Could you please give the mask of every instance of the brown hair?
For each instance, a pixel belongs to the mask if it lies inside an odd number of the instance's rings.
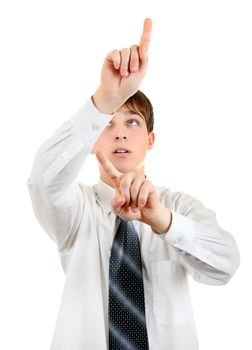
[[[126,107],[132,108],[137,112],[139,112],[145,119],[146,124],[149,134],[152,130],[153,132],[154,124],[154,116],[153,107],[150,101],[144,93],[139,90],[129,98],[125,103]]]

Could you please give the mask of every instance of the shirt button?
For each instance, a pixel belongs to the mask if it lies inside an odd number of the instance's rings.
[[[99,126],[95,124],[92,126],[92,128],[95,132],[96,131],[99,129]]]
[[[68,157],[68,153],[66,152],[65,151],[62,155],[63,158],[67,159]]]

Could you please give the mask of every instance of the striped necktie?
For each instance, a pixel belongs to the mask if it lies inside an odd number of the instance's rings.
[[[132,222],[121,220],[113,242],[110,259],[109,276],[109,350],[149,350],[148,339],[145,315],[144,294],[144,290],[141,257],[139,238]]]

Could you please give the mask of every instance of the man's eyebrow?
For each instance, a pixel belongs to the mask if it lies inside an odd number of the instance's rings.
[[[136,111],[132,109],[129,109],[125,111],[125,114],[128,115],[137,115],[143,119],[145,119],[143,115]]]

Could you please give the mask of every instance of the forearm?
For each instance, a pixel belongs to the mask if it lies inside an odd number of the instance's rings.
[[[109,117],[103,116],[95,109],[89,100],[73,117],[72,119],[64,123],[38,150],[34,161],[32,171],[27,183],[36,217],[43,228],[57,244],[59,251],[68,249],[72,241],[72,236],[76,231],[80,221],[85,195],[78,181],[76,181],[77,176],[91,150],[93,143],[108,121]]]
[[[102,115],[96,110],[91,101],[87,102],[72,118],[63,124],[39,149],[36,154],[28,184],[32,188],[38,187],[43,188],[43,193],[51,196],[54,200],[60,197],[76,178],[92,148],[93,144],[96,140],[110,119],[108,116]]]
[[[232,234],[223,230],[219,225],[216,219],[216,215],[214,211],[206,207],[197,199],[182,192],[174,192],[161,186],[158,190],[161,204],[172,212],[172,223],[167,233],[156,235],[166,244],[173,247],[178,260],[194,279],[203,283],[217,285],[225,283],[232,277],[239,265],[239,251],[234,238]],[[160,217],[166,217],[165,215]]]
[[[194,279],[203,283],[212,284],[216,285],[226,283],[232,276],[238,267],[239,265],[239,252],[233,236],[229,233],[221,229],[219,226],[199,223],[193,219],[177,213],[173,211],[173,221],[168,235],[160,235],[165,241],[175,248],[178,254],[178,259],[183,266],[190,272]]]

